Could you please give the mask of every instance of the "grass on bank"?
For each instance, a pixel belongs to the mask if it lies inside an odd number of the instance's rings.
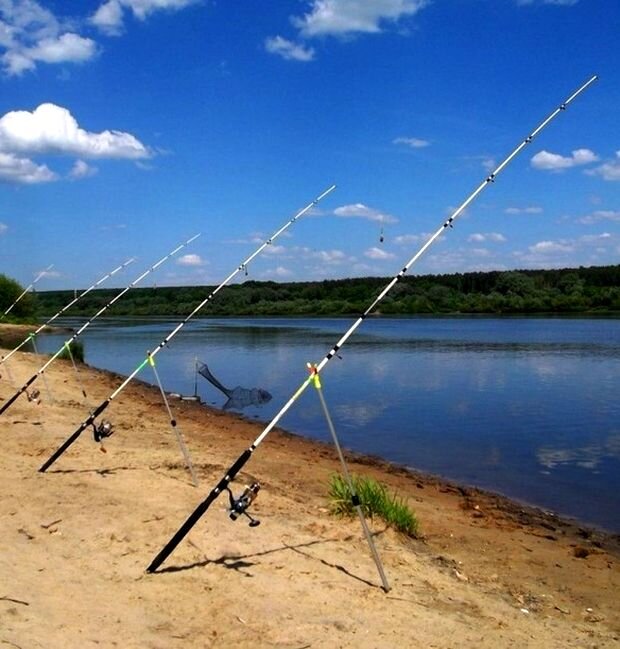
[[[419,534],[419,524],[416,515],[409,507],[405,499],[394,493],[388,492],[387,487],[371,478],[352,475],[351,479],[355,490],[359,498],[363,514],[368,518],[378,517],[395,530],[408,536],[417,538]],[[332,514],[340,516],[354,516],[356,512],[352,503],[352,494],[348,483],[341,474],[335,474],[331,476],[329,488],[330,510]]]
[[[59,358],[64,359],[71,360],[71,355],[75,362],[84,363],[85,355],[83,342],[75,340],[69,344],[70,350],[70,354],[66,344],[59,356]]]

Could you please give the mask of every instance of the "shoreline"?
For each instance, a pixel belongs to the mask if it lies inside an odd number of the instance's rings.
[[[257,529],[228,519],[220,498],[155,575],[146,576],[143,569],[226,470],[262,429],[261,423],[191,402],[170,402],[202,484],[192,487],[157,388],[136,379],[105,412],[117,428],[101,453],[88,430],[45,475],[36,469],[88,414],[70,363],[59,360],[45,373],[56,403],[49,403],[43,385],[38,385],[44,400],[38,407],[22,397],[0,419],[3,434],[0,477],[0,512],[1,570],[8,576],[0,600],[0,641],[28,647],[115,645],[166,648],[182,637],[185,647],[214,647],[232,644],[242,647],[359,647],[430,646],[439,647],[613,647],[620,638],[620,614],[615,603],[620,587],[620,538],[496,494],[414,471],[371,456],[345,452],[351,470],[379,480],[408,500],[420,521],[422,539],[405,539],[375,520],[370,523],[393,590],[383,593],[357,520],[340,520],[328,514],[327,481],[339,465],[334,446],[276,428],[232,487],[236,495],[246,481],[258,479],[263,487],[250,513],[263,521]],[[93,405],[108,397],[123,379],[117,374],[80,365],[80,378]],[[11,370],[25,379],[41,366],[36,355],[18,352]],[[0,400],[14,392],[0,379]],[[83,633],[74,625],[76,615],[84,625]]]

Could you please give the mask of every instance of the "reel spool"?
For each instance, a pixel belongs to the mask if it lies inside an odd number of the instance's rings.
[[[93,433],[94,438],[95,442],[101,442],[104,438],[109,437],[113,434],[114,430],[113,424],[108,420],[103,420],[98,424],[92,423]]]
[[[257,481],[246,487],[246,488],[238,498],[235,498],[230,488],[226,486],[226,490],[229,495],[229,505],[228,512],[231,520],[236,521],[240,515],[243,515],[250,519],[249,526],[251,527],[255,527],[259,525],[260,521],[252,517],[247,511],[250,506],[257,496],[260,489],[260,485]]]

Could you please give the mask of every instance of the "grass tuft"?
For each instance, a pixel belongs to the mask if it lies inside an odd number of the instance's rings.
[[[62,359],[70,360],[72,355],[76,363],[84,363],[85,354],[84,351],[84,346],[82,341],[75,340],[70,343],[70,348],[71,354],[70,356],[69,351],[65,346],[63,350],[58,357]]]
[[[417,538],[419,531],[419,525],[415,513],[411,511],[405,499],[393,493],[389,493],[386,486],[372,479],[353,475],[351,477],[355,491],[358,495],[362,511],[366,517],[372,518],[376,516],[399,532],[411,537]],[[329,490],[330,510],[332,514],[340,516],[354,516],[356,512],[353,506],[351,491],[347,482],[341,474],[335,474],[331,476]]]

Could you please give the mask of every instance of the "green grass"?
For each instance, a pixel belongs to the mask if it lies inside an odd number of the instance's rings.
[[[412,512],[404,498],[388,491],[386,486],[372,479],[353,475],[351,479],[359,498],[362,511],[366,517],[372,518],[376,516],[380,518],[387,524],[399,532],[411,537],[417,537],[419,532],[419,525],[416,515]],[[341,474],[333,474],[330,480],[329,493],[331,514],[342,516],[355,516],[355,511],[351,498],[351,493],[348,483]]]
[[[77,340],[70,343],[71,354],[76,363],[83,363],[85,358],[84,351],[84,346],[82,342]],[[59,355],[59,358],[70,360],[69,350],[65,347]]]

